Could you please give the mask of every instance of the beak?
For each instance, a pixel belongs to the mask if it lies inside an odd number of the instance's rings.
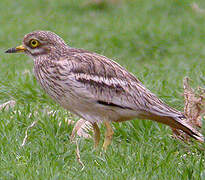
[[[23,52],[27,49],[22,45],[18,46],[14,48],[11,48],[4,52],[7,53],[16,53]]]

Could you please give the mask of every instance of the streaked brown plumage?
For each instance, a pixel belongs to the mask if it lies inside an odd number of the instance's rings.
[[[180,112],[170,107],[164,103],[148,90],[143,85],[137,78],[115,62],[104,56],[95,53],[80,49],[72,48],[66,45],[62,39],[54,33],[46,31],[35,31],[24,36],[23,45],[8,50],[7,53],[20,52],[24,52],[34,59],[34,74],[40,84],[47,93],[57,102],[66,109],[91,122],[93,125],[95,132],[95,145],[97,145],[100,137],[98,128],[96,123],[104,121],[107,128],[107,132],[105,137],[104,148],[105,148],[110,144],[113,132],[109,123],[110,122],[118,122],[130,120],[136,118],[153,120],[167,125],[173,128],[182,130],[183,131],[190,136],[200,141],[204,141],[204,137],[192,127],[186,123],[186,119],[182,112]]]

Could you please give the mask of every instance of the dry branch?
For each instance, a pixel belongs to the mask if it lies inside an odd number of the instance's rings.
[[[185,77],[183,81],[184,92],[183,97],[184,95],[184,114],[186,118],[187,123],[191,125],[193,127],[199,130],[200,130],[202,126],[202,122],[203,116],[205,113],[205,89],[200,88],[200,87],[195,90],[190,87],[189,82],[189,78],[187,77]],[[183,132],[177,129],[173,129],[173,136],[176,138],[183,140],[189,141],[190,139],[190,137]]]

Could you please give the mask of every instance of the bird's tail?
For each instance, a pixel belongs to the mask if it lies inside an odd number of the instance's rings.
[[[161,117],[156,121],[158,121],[171,127],[172,128],[176,129],[181,130],[188,135],[193,138],[201,142],[204,142],[204,136],[200,133],[194,128],[190,125],[188,124],[185,117]]]
[[[183,116],[178,116],[172,117],[168,116],[164,116],[154,115],[152,114],[148,116],[143,118],[143,119],[145,118],[149,119],[162,123],[171,127],[171,128],[181,130],[188,135],[193,138],[199,141],[200,142],[204,142],[204,136],[200,133],[197,130],[187,123],[186,118]]]
[[[185,118],[177,117],[176,118],[172,118],[175,123],[174,124],[175,127],[170,126],[173,128],[181,130],[191,137],[201,142],[204,142],[204,136],[200,133],[193,127],[189,124],[187,122]]]

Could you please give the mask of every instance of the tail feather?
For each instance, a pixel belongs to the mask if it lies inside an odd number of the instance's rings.
[[[174,117],[166,116],[161,116],[153,114],[144,114],[140,116],[142,117],[140,118],[144,119],[148,119],[156,121],[167,125],[171,127],[172,128],[176,129],[181,130],[191,137],[199,141],[200,142],[204,142],[204,136],[200,133],[197,130],[187,123],[185,117],[181,116]]]
[[[194,128],[185,121],[185,119],[175,118],[176,119],[172,119],[176,122],[177,127],[173,127],[179,129],[186,133],[187,134],[191,137],[201,142],[204,142],[204,136],[200,133]]]

